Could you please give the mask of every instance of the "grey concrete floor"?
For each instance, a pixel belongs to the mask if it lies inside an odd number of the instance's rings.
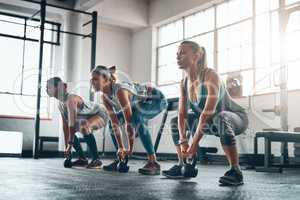
[[[186,199],[190,200],[203,199],[215,200],[216,199],[257,199],[272,200],[276,199],[285,200],[289,199],[293,200],[300,199],[300,170],[285,170],[282,174],[272,173],[260,173],[253,171],[244,171],[245,185],[238,187],[218,187],[218,179],[224,172],[227,168],[225,166],[203,165],[199,165],[199,174],[197,178],[189,180],[174,180],[166,179],[161,176],[145,176],[137,173],[137,169],[144,165],[143,161],[130,160],[130,164],[131,168],[129,174],[123,174],[110,172],[106,172],[102,170],[91,170],[80,168],[66,169],[62,167],[62,159],[42,159],[36,160],[30,159],[8,158],[0,158],[0,199],[10,200],[63,199],[104,199],[137,200],[141,199],[146,200],[175,199],[181,200]],[[166,169],[174,164],[174,162],[161,162],[162,169]],[[110,163],[110,160],[103,160],[104,164]]]

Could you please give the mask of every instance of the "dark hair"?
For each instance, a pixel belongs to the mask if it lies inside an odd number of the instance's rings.
[[[58,87],[59,84],[64,82],[62,80],[60,77],[53,77],[47,80],[47,84],[53,85],[54,87]]]
[[[111,81],[116,81],[116,76],[114,75],[116,71],[116,66],[108,67],[101,65],[99,65],[95,67],[92,71],[92,73],[96,73],[97,75],[101,75],[107,78],[113,80]]]

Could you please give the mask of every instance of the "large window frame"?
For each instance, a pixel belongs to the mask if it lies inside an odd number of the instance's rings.
[[[179,18],[168,23],[157,26],[157,38],[158,38],[156,46],[156,56],[155,73],[156,71],[155,80],[156,84],[161,87],[176,85],[178,86],[181,80],[179,79],[172,82],[165,83],[161,84],[159,80],[159,70],[161,66],[158,65],[160,56],[159,52],[162,48],[178,43],[182,42],[184,40],[191,40],[197,37],[207,34],[212,33],[214,38],[213,61],[213,63],[209,63],[209,67],[212,67],[218,71],[221,77],[225,77],[229,75],[235,74],[241,74],[249,72],[252,76],[252,89],[255,88],[254,92],[252,91],[245,96],[259,94],[264,94],[276,91],[279,91],[279,87],[275,87],[273,82],[269,82],[270,87],[259,91],[258,88],[256,92],[257,85],[260,84],[257,80],[256,73],[261,68],[256,65],[256,46],[258,42],[256,40],[256,18],[262,15],[266,14],[270,16],[269,25],[270,29],[270,33],[272,33],[272,22],[271,18],[274,13],[279,13],[281,6],[279,0],[276,1],[271,2],[269,1],[268,9],[263,11],[259,13],[256,12],[256,4],[257,0],[249,0],[251,3],[252,11],[251,16],[236,21],[219,27],[217,22],[218,16],[218,6],[225,4],[233,0],[228,1],[223,1],[209,6],[196,12]],[[233,71],[219,72],[220,66],[218,56],[219,34],[221,30],[240,24],[247,21],[251,22],[251,65],[246,68]],[[185,22],[187,18],[198,13],[204,12],[209,9],[214,9],[214,26],[213,30],[194,35],[191,37],[185,37]],[[183,34],[181,39],[163,45],[159,45],[159,32],[162,27],[169,25],[180,20],[181,20],[182,24]],[[272,69],[273,77],[277,69],[279,72],[279,62],[277,63],[272,62],[272,41],[270,41],[270,53],[269,57],[270,61],[268,67]],[[278,68],[272,68],[273,64],[274,66],[278,64]],[[284,7],[290,6],[287,2]],[[274,7],[274,2],[279,5]],[[292,2],[296,4],[300,2]],[[176,57],[175,53],[173,57]]]
[[[13,85],[14,88],[0,89],[0,94],[2,98],[7,97],[14,100],[13,105],[19,109],[18,114],[4,113],[6,112],[0,113],[0,118],[34,119],[35,111],[31,112],[35,109],[35,100],[34,103],[29,100],[32,98],[36,99],[37,95],[36,92],[37,88],[30,88],[30,78],[36,85],[37,81],[38,59],[32,58],[36,53],[37,57],[39,53],[38,49],[39,41],[39,19],[31,18],[24,16],[0,11],[0,15],[2,19],[0,19],[1,23],[10,24],[15,27],[18,27],[18,33],[4,31],[3,29],[0,33],[0,38],[2,39],[7,38],[12,41],[16,40],[23,44],[19,46],[23,56],[16,58],[21,60],[20,66],[16,66],[16,68],[20,68],[16,73],[20,72],[17,79]],[[43,62],[44,68],[43,73],[48,75],[45,77],[50,77],[53,73],[53,66],[54,46],[60,44],[60,37],[59,33],[61,24],[54,22],[46,21],[45,26],[46,37],[44,42],[45,54]],[[51,103],[50,98],[46,95],[42,95],[41,98],[44,99],[45,113],[41,113],[42,119],[51,119]],[[26,61],[28,49],[31,53]],[[11,21],[5,19],[7,18],[11,19]],[[25,110],[19,110],[23,108]]]

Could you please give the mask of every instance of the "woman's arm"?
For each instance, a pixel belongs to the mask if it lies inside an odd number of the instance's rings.
[[[67,100],[66,105],[67,103],[68,119],[68,126],[69,132],[68,143],[71,144],[73,143],[74,139],[74,138],[76,131],[75,127],[77,118],[77,107],[79,103],[78,99],[74,96],[72,96]]]
[[[110,119],[112,123],[112,128],[114,132],[118,145],[119,150],[120,149],[124,149],[124,145],[123,145],[121,133],[120,128],[119,121],[115,113],[114,112],[112,107],[110,103],[103,97],[103,102],[106,109],[108,113]]]
[[[125,120],[126,131],[128,136],[129,151],[130,155],[133,151],[134,141],[135,138],[134,129],[132,126],[132,110],[129,95],[130,97],[130,92],[124,89],[119,89],[117,93],[117,95],[119,102],[122,107],[122,110],[124,114]]]
[[[182,79],[180,86],[180,94],[179,101],[178,118],[178,125],[180,137],[181,142],[187,141],[186,142],[186,143],[188,142],[186,136],[186,125],[187,109],[187,104],[188,102],[186,100],[186,92],[184,90],[184,82]]]
[[[65,143],[65,147],[66,149],[68,145],[69,133],[68,123],[64,118],[62,114],[61,116],[63,124],[63,130]]]

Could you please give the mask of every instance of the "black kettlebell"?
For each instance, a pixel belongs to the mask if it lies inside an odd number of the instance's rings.
[[[119,162],[117,168],[117,170],[121,173],[127,173],[129,170],[129,166],[127,165],[128,163],[128,156],[126,155],[124,159],[121,159],[119,156]]]
[[[64,160],[64,167],[67,168],[72,168],[72,163],[71,158],[72,160],[71,156],[67,156]]]
[[[198,174],[198,170],[196,166],[197,160],[196,156],[194,156],[194,157],[190,159],[188,158],[184,159],[184,164],[182,168],[181,167],[181,172],[184,177],[189,178],[193,178],[197,176]]]

